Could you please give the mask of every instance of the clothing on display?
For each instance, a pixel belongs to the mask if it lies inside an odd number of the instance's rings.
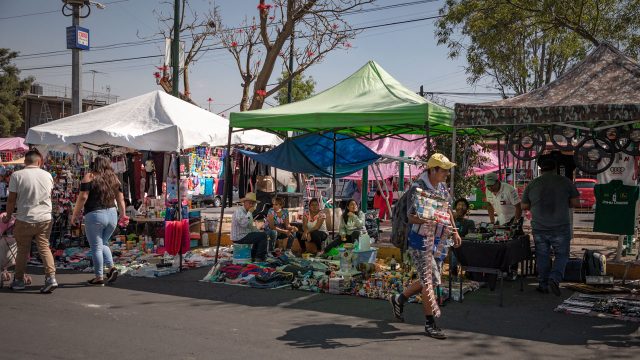
[[[596,210],[593,231],[613,234],[630,235],[634,234],[636,213],[635,212],[639,194],[639,190],[638,186],[632,186],[624,185],[621,180],[615,180],[605,184],[599,184],[595,186],[594,191],[596,199]]]
[[[638,168],[639,170],[638,162],[639,158],[634,157],[621,152],[614,155],[615,157],[614,161],[608,169],[598,174],[597,179],[598,184],[607,184],[614,180],[621,180],[624,185],[638,185]]]

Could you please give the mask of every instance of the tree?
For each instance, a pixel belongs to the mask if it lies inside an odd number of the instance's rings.
[[[196,62],[206,51],[211,46],[220,22],[217,6],[202,15],[192,9],[188,0],[181,0],[180,33],[181,39],[186,38],[185,43],[184,66],[180,72],[183,78],[183,88],[184,86],[183,98],[193,103],[191,96],[189,80],[189,74],[190,66]],[[173,39],[173,5],[173,1],[168,1],[163,3],[171,8],[170,15],[165,15],[162,11],[152,10],[162,27],[157,35],[161,35],[166,39]],[[162,86],[165,91],[170,92],[172,88],[171,73],[169,67],[163,66],[158,68],[159,72],[154,73],[158,84]]]
[[[472,168],[481,167],[489,161],[489,158],[483,155],[483,151],[488,149],[484,144],[484,140],[481,136],[475,135],[456,136],[456,158],[451,160],[457,164],[454,173],[454,193],[450,195],[456,198],[465,198],[472,194],[474,188],[479,187],[479,176],[469,176],[469,172]],[[431,138],[433,144],[427,150],[423,156],[420,156],[421,160],[427,162],[429,153],[439,152],[449,156],[452,146],[452,135],[441,135]]]
[[[24,101],[23,94],[27,93],[34,79],[33,77],[29,77],[22,79],[19,78],[20,71],[16,66],[12,64],[12,60],[17,57],[18,53],[6,48],[0,48],[0,136],[5,137],[12,136],[15,132],[24,122],[21,112]]]
[[[437,21],[435,34],[439,44],[448,46],[450,58],[457,58],[465,54],[467,61],[466,69],[469,84],[475,85],[485,78],[490,79],[493,86],[505,96],[507,92],[522,94],[549,83],[559,76],[574,63],[582,59],[590,48],[598,45],[600,41],[611,41],[632,55],[637,55],[640,41],[636,33],[640,22],[640,0],[569,0],[565,1],[539,0],[447,0],[440,10],[442,17]]]
[[[349,40],[354,39],[357,33],[345,20],[345,16],[375,0],[274,0],[272,4],[268,4],[263,0],[259,0],[257,8],[258,16],[244,19],[242,26],[234,28],[222,27],[218,33],[221,41],[235,59],[242,81],[242,94],[240,104],[240,111],[262,108],[265,98],[276,93],[287,84],[289,77],[295,77],[323,59],[329,53],[338,49],[347,49],[351,47]],[[279,79],[275,84],[269,84],[270,78],[279,59],[287,76]],[[288,69],[288,59],[293,46],[295,69]]]
[[[310,76],[308,78],[301,74],[296,75],[292,82],[292,102],[304,100],[312,96],[315,90],[316,81]],[[279,105],[288,104],[288,86],[284,86],[279,89],[279,90],[276,96]],[[283,72],[278,80],[279,83],[288,77],[288,72]]]

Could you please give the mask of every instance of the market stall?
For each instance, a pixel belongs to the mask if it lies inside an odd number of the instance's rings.
[[[407,134],[423,135],[422,139],[438,134],[453,135],[451,111],[444,107],[431,103],[403,86],[392,77],[377,64],[371,61],[342,82],[311,98],[303,101],[268,109],[236,113],[232,113],[230,125],[236,128],[261,129],[266,131],[281,132],[291,131],[322,134],[330,139],[330,153],[336,154],[340,135],[345,134],[359,139],[374,140],[388,137],[404,139]],[[362,279],[358,280],[350,276],[351,272],[340,271],[341,277],[328,277],[328,290],[334,289],[340,293],[347,292],[346,288],[353,289],[351,279],[357,284],[363,284]],[[357,270],[358,276],[368,277],[367,273],[384,276],[373,263],[374,259],[366,259]],[[396,284],[383,287],[381,279],[379,297],[385,297],[402,286],[403,281],[389,280],[389,284]],[[393,260],[386,269],[402,276],[410,276],[411,266],[402,266],[403,272],[399,273]],[[213,267],[207,279],[216,278],[228,263],[223,261]],[[337,157],[332,157],[330,166],[325,172],[331,172],[332,181],[337,178]],[[352,254],[339,258],[353,259]],[[350,270],[353,263],[344,265]],[[222,207],[221,216],[225,213]],[[460,132],[467,133],[466,129]]]
[[[455,128],[476,129],[486,129],[496,134],[506,135],[506,140],[501,145],[498,139],[498,154],[504,156],[507,152],[517,160],[530,161],[538,159],[550,146],[559,151],[555,156],[558,165],[558,172],[573,179],[574,167],[585,174],[596,175],[601,189],[610,189],[612,181],[619,180],[632,189],[637,189],[637,158],[640,153],[640,94],[640,64],[608,43],[602,43],[583,60],[554,81],[540,88],[519,96],[494,102],[475,104],[455,104]],[[616,259],[620,257],[623,239],[635,228],[635,216],[630,216],[626,226],[617,226],[618,229],[628,229],[621,235]],[[596,206],[595,223],[602,223],[598,219],[606,216],[602,211],[607,211],[604,206]],[[604,227],[595,231],[612,232]]]
[[[161,91],[155,91],[98,109],[31,128],[25,141],[40,148],[48,155],[47,162],[49,170],[56,174],[57,185],[54,194],[58,200],[58,212],[67,216],[61,216],[61,227],[68,226],[69,210],[78,191],[79,182],[93,155],[98,153],[110,155],[115,172],[123,174],[123,185],[139,195],[131,198],[132,202],[142,199],[145,218],[141,219],[134,215],[132,219],[148,223],[150,219],[158,219],[161,224],[167,224],[165,220],[188,222],[189,215],[198,216],[196,211],[190,212],[188,206],[189,179],[194,175],[190,166],[178,170],[178,166],[189,151],[200,146],[208,149],[226,144],[228,136],[228,120],[176,98]],[[144,253],[168,249],[171,241],[166,237],[167,229],[163,237],[162,233],[118,239],[118,245],[127,250],[137,249]],[[280,143],[276,136],[259,131],[247,131],[236,134],[232,141],[260,145],[268,145]],[[173,252],[181,255],[190,249],[188,234],[185,241],[179,241],[180,247]],[[191,227],[185,224],[180,231],[189,234]],[[166,192],[162,187],[166,181]]]

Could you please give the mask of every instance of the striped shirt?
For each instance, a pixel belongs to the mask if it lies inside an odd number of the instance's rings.
[[[240,240],[250,233],[258,230],[254,223],[253,217],[251,212],[247,211],[244,207],[239,207],[241,208],[236,209],[232,217],[231,236],[231,240],[235,242]]]

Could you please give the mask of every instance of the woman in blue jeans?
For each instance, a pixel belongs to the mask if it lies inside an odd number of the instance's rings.
[[[80,210],[84,209],[85,232],[89,242],[91,250],[95,277],[89,280],[88,284],[98,286],[104,286],[105,282],[110,283],[116,280],[118,272],[114,265],[111,252],[108,243],[118,223],[118,215],[116,207],[116,201],[120,212],[120,223],[126,225],[128,219],[125,214],[125,207],[121,184],[111,167],[111,161],[107,157],[97,156],[92,163],[90,171],[85,174],[80,186],[80,193],[73,211],[72,223],[77,223],[80,219]],[[104,265],[110,269],[106,279],[103,274]]]

